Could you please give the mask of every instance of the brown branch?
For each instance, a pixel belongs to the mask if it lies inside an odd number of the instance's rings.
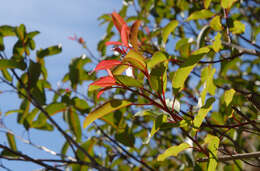
[[[222,161],[235,160],[239,159],[240,160],[250,158],[259,158],[260,156],[260,151],[256,152],[246,153],[241,154],[227,155],[219,156],[217,159],[217,161]],[[201,158],[196,161],[200,162],[205,162],[209,161],[209,158]]]

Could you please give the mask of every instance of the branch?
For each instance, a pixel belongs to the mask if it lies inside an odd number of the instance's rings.
[[[256,158],[260,157],[260,151],[256,152],[246,153],[241,154],[227,155],[219,156],[217,159],[217,160],[222,162],[225,161],[231,160],[235,160],[239,159],[240,160],[249,158],[253,158],[257,157]],[[196,160],[199,162],[205,162],[209,161],[209,158],[202,158],[200,159]]]
[[[13,149],[8,148],[8,147],[1,144],[0,143],[0,148],[1,148],[8,151],[13,154],[23,158],[24,160],[22,161],[30,161],[37,164],[42,166],[48,169],[48,170],[59,171],[63,171],[59,169],[44,163],[44,162],[31,158],[31,157],[24,154],[20,152],[12,150]]]

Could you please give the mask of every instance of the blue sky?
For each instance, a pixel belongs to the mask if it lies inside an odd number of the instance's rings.
[[[78,44],[68,39],[68,36],[72,36],[75,34],[84,38],[88,46],[94,53],[98,57],[100,57],[96,50],[97,43],[105,33],[105,27],[100,27],[97,18],[104,13],[110,13],[115,10],[118,11],[122,5],[122,0],[79,0],[75,1],[61,0],[46,0],[42,1],[38,0],[28,0],[24,1],[18,0],[9,0],[1,3],[0,12],[0,25],[8,25],[17,26],[24,23],[28,31],[32,31],[37,30],[41,32],[35,39],[36,41],[36,49],[41,48],[45,48],[52,45],[62,44],[63,52],[59,55],[50,57],[45,61],[49,71],[49,79],[53,85],[56,85],[58,81],[62,79],[64,73],[68,71],[68,65],[73,57],[77,57],[86,52]],[[30,131],[30,139],[36,144],[44,145],[55,151],[59,152],[60,149],[55,144],[63,143],[65,141],[60,134],[40,131]],[[20,102],[19,102],[14,94],[5,93],[0,95],[0,110],[3,114],[8,110],[17,108]],[[5,166],[13,170],[25,171],[38,169],[41,167],[33,164],[17,162],[18,161],[13,162],[2,160]],[[27,138],[27,136],[23,128],[16,124],[16,115],[12,114],[5,118],[4,119],[4,123],[18,135]],[[47,153],[32,149],[31,147],[17,140],[18,149],[25,152],[27,154],[34,154],[42,158],[50,156]],[[10,54],[12,45],[15,40],[11,38],[12,39],[5,40],[7,54]],[[0,132],[0,143],[6,143],[5,134]],[[0,84],[0,90],[5,90],[10,89]],[[32,52],[32,57],[35,55]]]

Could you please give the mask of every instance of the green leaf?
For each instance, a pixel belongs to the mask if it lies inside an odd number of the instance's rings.
[[[208,171],[216,170],[217,164],[217,156],[219,144],[219,138],[216,136],[215,136],[208,134],[205,139],[204,141],[208,144],[208,148],[210,152],[209,155],[209,160]]]
[[[212,47],[215,52],[219,52],[219,50],[223,48],[221,42],[221,33],[220,35],[219,31],[215,37],[215,39],[212,45]]]
[[[224,92],[224,101],[226,104],[227,107],[231,102],[236,91],[233,89],[231,89]]]
[[[131,132],[128,127],[128,125],[123,132],[119,133],[118,132],[115,136],[115,139],[126,146],[130,147],[134,147],[135,139],[134,135]]]
[[[162,33],[162,38],[164,43],[166,43],[167,40],[171,32],[173,32],[178,25],[178,21],[176,20],[172,20],[174,21],[171,21],[163,28]]]
[[[226,9],[230,9],[232,6],[237,0],[221,0],[221,7]]]
[[[209,5],[210,7],[211,0],[204,0],[204,8],[207,9],[208,9]]]
[[[143,84],[139,81],[138,80],[128,76],[124,75],[115,75],[115,77],[118,83],[122,84],[129,87],[136,87],[140,88],[143,87]]]
[[[28,79],[29,79],[28,83],[30,87],[34,87],[39,79],[41,72],[41,64],[33,62],[31,59],[30,61],[28,73]]]
[[[66,141],[62,147],[61,152],[62,156],[61,154],[61,157],[64,161],[65,157],[65,156],[69,147],[69,143]]]
[[[72,131],[72,132],[75,136],[77,141],[80,142],[81,140],[81,138],[82,134],[80,121],[77,113],[75,109],[71,107],[69,107],[68,112],[68,116],[69,126]]]
[[[149,84],[153,90],[159,93],[161,93],[165,92],[167,84],[167,73],[168,63],[167,61],[163,63],[160,63],[162,64],[155,66],[157,67],[152,68],[150,75],[149,82]]]
[[[1,69],[2,74],[4,78],[8,81],[12,82],[13,78],[12,77],[8,71],[7,69]]]
[[[134,117],[141,116],[152,116],[150,117],[155,118],[163,114],[165,114],[160,112],[155,112],[152,110],[144,110],[137,112],[134,116]]]
[[[36,52],[37,56],[37,57],[41,58],[45,58],[43,57],[59,54],[62,50],[62,48],[58,46],[52,46],[45,49],[42,49]]]
[[[221,31],[223,28],[221,23],[220,16],[215,16],[210,22],[210,27],[216,31]]]
[[[213,97],[215,94],[216,87],[213,82],[214,76],[214,72],[215,74],[216,69],[211,67],[211,65],[208,65],[210,66],[204,68],[201,73],[201,82],[204,83],[204,88],[201,94],[202,104],[204,104],[205,98],[208,91]]]
[[[123,62],[127,62],[134,66],[134,67],[138,68],[142,70],[146,70],[146,66],[145,59],[140,53],[135,51],[136,50],[130,50],[125,57],[124,56]]]
[[[205,9],[202,10],[193,12],[187,19],[187,21],[194,20],[202,19],[206,19],[211,17],[215,14],[213,13],[209,10]]]
[[[1,33],[3,37],[8,36],[16,36],[15,32],[13,31],[15,30],[14,27],[6,25],[2,25],[4,26],[0,26],[0,33]]]
[[[85,128],[94,121],[99,118],[104,116],[105,115],[109,114],[109,113],[122,108],[127,106],[131,105],[131,102],[125,100],[121,100],[115,99],[109,101],[97,108],[95,110],[88,114],[84,121],[83,127]]]
[[[198,51],[193,52],[193,55],[188,58],[174,74],[172,81],[172,87],[175,89],[179,89],[183,88],[184,84],[185,81],[190,73],[200,60],[203,56],[204,54],[208,53],[210,49],[208,47],[204,47],[197,50]]]
[[[147,63],[147,68],[150,69],[151,69],[158,64],[167,60],[167,58],[164,53],[157,51],[159,52],[155,52],[152,57]]]
[[[0,51],[4,51],[5,50],[4,41],[2,36],[0,32]]]
[[[230,28],[230,31],[234,34],[241,34],[245,32],[245,25],[241,22],[237,20],[235,20],[233,24],[233,26],[234,27]]]
[[[11,133],[7,132],[6,134],[9,146],[12,150],[17,151],[16,143],[14,135]]]
[[[193,128],[194,131],[198,129],[201,125],[204,119],[208,113],[212,108],[212,105],[215,100],[212,96],[211,98],[209,98],[206,102],[206,103],[203,107],[199,109],[198,113],[195,117],[193,121],[193,122],[195,129]]]
[[[187,143],[182,143],[182,144],[175,146],[173,146],[169,148],[162,154],[161,154],[157,157],[157,161],[163,161],[167,158],[171,156],[176,156],[181,152],[188,148],[190,148],[190,145]]]
[[[24,24],[19,25],[21,26],[15,28],[15,32],[17,36],[20,40],[24,41],[26,33],[26,29]]]
[[[10,59],[11,60],[5,59],[0,59],[0,70],[5,69],[14,69],[19,68],[17,69],[25,70],[26,68],[26,63],[22,61],[17,61]]]

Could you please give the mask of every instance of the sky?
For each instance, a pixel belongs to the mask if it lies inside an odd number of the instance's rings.
[[[52,85],[57,85],[57,84],[68,70],[68,66],[72,58],[81,56],[85,52],[80,45],[68,39],[69,36],[73,36],[75,34],[82,37],[86,42],[89,49],[98,57],[100,57],[96,50],[96,45],[105,33],[105,26],[99,26],[100,22],[96,19],[102,14],[117,11],[122,7],[122,0],[78,0],[74,1],[70,0],[46,0],[42,1],[38,0],[10,0],[1,2],[0,11],[0,25],[8,25],[17,26],[24,23],[28,31],[32,31],[37,30],[41,33],[35,37],[36,49],[43,48],[54,45],[62,44],[62,48],[63,50],[61,54],[49,57],[46,60],[46,64],[49,74],[49,79]],[[34,143],[46,146],[55,151],[59,152],[59,150],[55,144],[64,143],[63,137],[58,132],[32,131],[30,133],[30,138]],[[8,110],[17,108],[20,102],[17,98],[17,96],[11,93],[0,94],[0,110],[3,114]],[[22,126],[17,125],[16,120],[16,114],[12,114],[3,118],[4,124],[18,135],[26,139],[28,137]],[[0,164],[2,163],[7,167],[12,170],[26,171],[39,169],[42,167],[32,164],[19,162],[0,160]],[[27,155],[34,154],[41,158],[47,157],[50,155],[31,148],[30,146],[23,143],[17,139],[18,150],[26,152]],[[11,38],[5,41],[7,55],[11,53],[11,48],[15,40]],[[0,143],[7,143],[4,132],[0,132]],[[9,90],[10,88],[4,87],[0,83],[0,90]],[[35,52],[31,54],[34,56]],[[59,117],[58,115],[55,119]]]

